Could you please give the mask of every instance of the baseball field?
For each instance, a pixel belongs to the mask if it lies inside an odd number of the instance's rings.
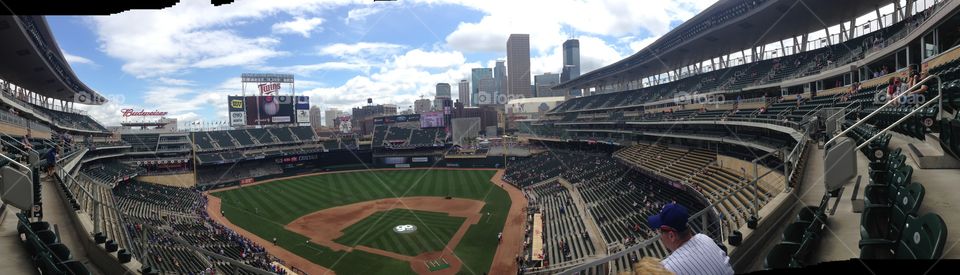
[[[214,208],[218,206],[228,224],[258,237],[271,252],[299,269],[307,270],[295,260],[286,260],[283,253],[273,253],[277,249],[282,249],[307,261],[338,274],[482,274],[490,271],[499,246],[498,234],[503,232],[511,207],[511,195],[502,186],[491,181],[496,170],[448,170],[414,169],[410,170],[381,170],[329,173],[281,179],[211,193],[211,216],[221,216]],[[271,244],[275,238],[278,242],[275,247]]]

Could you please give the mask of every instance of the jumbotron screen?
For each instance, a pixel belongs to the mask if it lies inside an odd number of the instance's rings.
[[[443,112],[426,112],[421,114],[420,118],[421,128],[431,128],[444,127],[444,116]]]
[[[271,124],[302,123],[309,122],[309,118],[306,114],[309,106],[307,97],[281,96],[252,96],[240,97],[229,97],[229,104],[231,125],[267,125]]]

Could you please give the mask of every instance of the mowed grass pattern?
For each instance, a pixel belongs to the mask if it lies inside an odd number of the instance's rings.
[[[325,174],[280,180],[268,183],[231,190],[213,193],[222,200],[222,210],[231,222],[267,240],[277,237],[280,246],[309,260],[332,269],[339,274],[413,274],[408,263],[386,257],[355,250],[349,253],[333,251],[326,247],[308,242],[306,237],[284,229],[285,225],[300,217],[322,209],[365,201],[388,198],[418,196],[446,196],[482,200],[486,203],[482,211],[492,213],[482,218],[478,224],[471,226],[466,235],[454,252],[465,262],[462,272],[479,274],[488,271],[497,247],[496,234],[502,230],[511,203],[507,192],[489,182],[495,171],[487,170],[437,170],[413,169],[409,170],[363,171]]]
[[[410,256],[415,256],[426,252],[441,251],[466,219],[462,217],[457,217],[442,213],[404,209],[394,209],[390,210],[377,212],[345,229],[342,237],[334,241],[352,247],[361,245]],[[393,229],[396,225],[416,225],[417,231],[410,233],[396,233]]]

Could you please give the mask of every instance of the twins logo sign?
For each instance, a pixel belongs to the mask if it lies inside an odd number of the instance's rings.
[[[393,228],[393,230],[397,233],[406,234],[415,232],[418,228],[414,225],[406,224],[404,225],[398,225]]]
[[[280,89],[281,87],[279,83],[271,83],[267,84],[259,84],[258,87],[260,91],[261,95],[271,95],[277,93]]]

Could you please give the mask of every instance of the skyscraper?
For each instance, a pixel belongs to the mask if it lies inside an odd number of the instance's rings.
[[[315,129],[317,129],[321,128],[323,121],[321,116],[321,112],[322,113],[320,109],[317,105],[314,105],[310,107],[309,112],[310,126]]]
[[[502,104],[498,100],[498,96],[496,93],[496,87],[495,80],[490,77],[486,77],[479,80],[477,88],[479,92],[477,98],[477,106],[485,105]]]
[[[487,78],[493,78],[492,70],[489,68],[473,68],[471,71],[471,76],[472,80],[471,85],[471,100],[469,106],[478,106],[479,84],[480,79]]]
[[[420,98],[422,99],[415,100],[414,103],[414,112],[418,114],[430,111],[431,109],[431,103],[430,99],[426,98]]]
[[[530,41],[529,34],[511,34],[508,39],[507,44],[507,74],[508,81],[507,94],[507,98],[534,97],[531,88],[530,57]]]
[[[459,102],[460,102],[466,106],[469,106],[470,98],[470,87],[469,82],[465,79],[461,79],[458,85],[458,94]]]
[[[544,74],[534,76],[535,89],[537,97],[562,96],[564,93],[555,93],[552,89],[552,87],[560,83],[560,75],[548,72]]]
[[[442,103],[446,100],[451,100],[451,85],[447,83],[437,83],[436,86],[436,93],[434,103],[434,110],[442,110]]]
[[[494,77],[496,88],[496,93],[506,95],[507,93],[507,88],[506,86],[508,81],[507,76],[505,62],[504,60],[497,60],[494,69]]]
[[[325,125],[323,126],[330,127],[334,127],[334,120],[341,115],[341,113],[338,109],[334,108],[328,108],[324,113],[324,119]]]
[[[580,76],[580,54],[579,41],[576,39],[569,39],[563,43],[563,67],[560,78],[560,83],[566,82],[572,79]]]

